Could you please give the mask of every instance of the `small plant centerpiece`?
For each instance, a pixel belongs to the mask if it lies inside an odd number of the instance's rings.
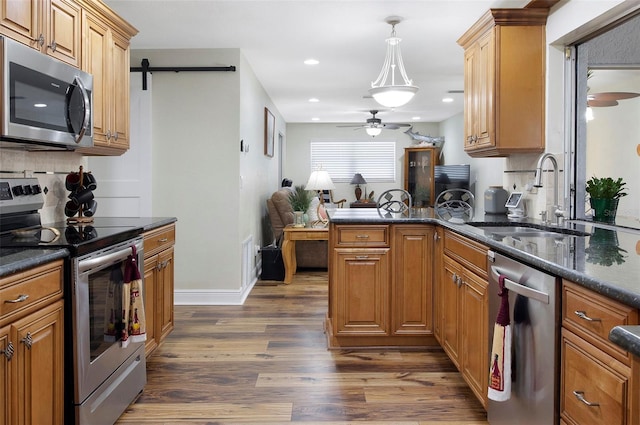
[[[304,215],[310,207],[313,197],[311,192],[306,190],[303,185],[298,185],[300,186],[295,186],[293,191],[289,195],[289,201],[291,205],[294,212],[294,227],[305,227]]]
[[[586,182],[586,191],[589,195],[591,208],[594,212],[594,221],[612,223],[614,222],[617,211],[618,204],[620,198],[627,195],[625,186],[626,182],[621,178],[614,180],[610,177],[601,178],[593,177]]]

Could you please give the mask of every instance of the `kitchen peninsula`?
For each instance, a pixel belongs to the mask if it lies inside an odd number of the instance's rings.
[[[639,323],[640,291],[636,277],[640,275],[640,235],[632,229],[604,227],[584,222],[568,223],[555,234],[510,236],[507,226],[514,225],[505,217],[477,216],[468,224],[455,224],[439,219],[431,208],[417,217],[409,215],[385,217],[376,210],[336,210],[331,217],[329,236],[329,304],[325,327],[330,348],[385,346],[425,347],[440,344],[484,406],[488,404],[486,393],[489,361],[489,327],[496,318],[489,317],[488,299],[496,294],[488,292],[487,251],[492,250],[556,277],[558,298],[555,317],[560,355],[560,415],[567,420],[588,413],[588,407],[573,394],[584,382],[604,382],[616,391],[612,403],[606,410],[632,418],[628,423],[638,423],[640,412],[634,401],[640,382],[640,356],[637,331]],[[593,397],[601,401],[609,398],[604,385],[591,388]],[[542,227],[539,220],[525,219],[516,223],[521,228]],[[505,232],[482,230],[485,224],[505,227]]]

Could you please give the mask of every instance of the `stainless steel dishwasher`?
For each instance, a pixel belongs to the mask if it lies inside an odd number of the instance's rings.
[[[511,395],[509,400],[501,402],[489,400],[487,407],[488,422],[492,425],[552,425],[558,423],[559,357],[559,320],[560,310],[558,293],[559,283],[557,278],[493,251],[488,251],[489,299],[489,346],[493,338],[493,329],[500,305],[498,281],[500,275],[505,276],[504,285],[509,291],[509,307],[512,332]]]

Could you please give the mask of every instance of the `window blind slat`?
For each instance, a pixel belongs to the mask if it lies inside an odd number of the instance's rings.
[[[310,147],[311,169],[313,170],[321,167],[328,172],[334,182],[350,182],[355,173],[361,173],[367,182],[384,182],[391,183],[395,182],[396,149],[395,141],[376,140],[374,143],[370,140],[336,140],[311,140]]]

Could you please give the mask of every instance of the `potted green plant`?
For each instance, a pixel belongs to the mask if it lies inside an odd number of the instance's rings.
[[[610,177],[600,178],[594,176],[586,182],[586,191],[589,195],[591,208],[594,212],[594,221],[613,223],[615,220],[618,204],[620,198],[627,195],[625,186],[626,184],[621,177],[616,180]]]
[[[303,185],[298,185],[300,186],[295,186],[293,191],[289,195],[289,201],[291,205],[294,212],[294,226],[299,227],[305,227],[304,219],[304,215],[310,207],[313,197],[311,192],[306,190]]]

